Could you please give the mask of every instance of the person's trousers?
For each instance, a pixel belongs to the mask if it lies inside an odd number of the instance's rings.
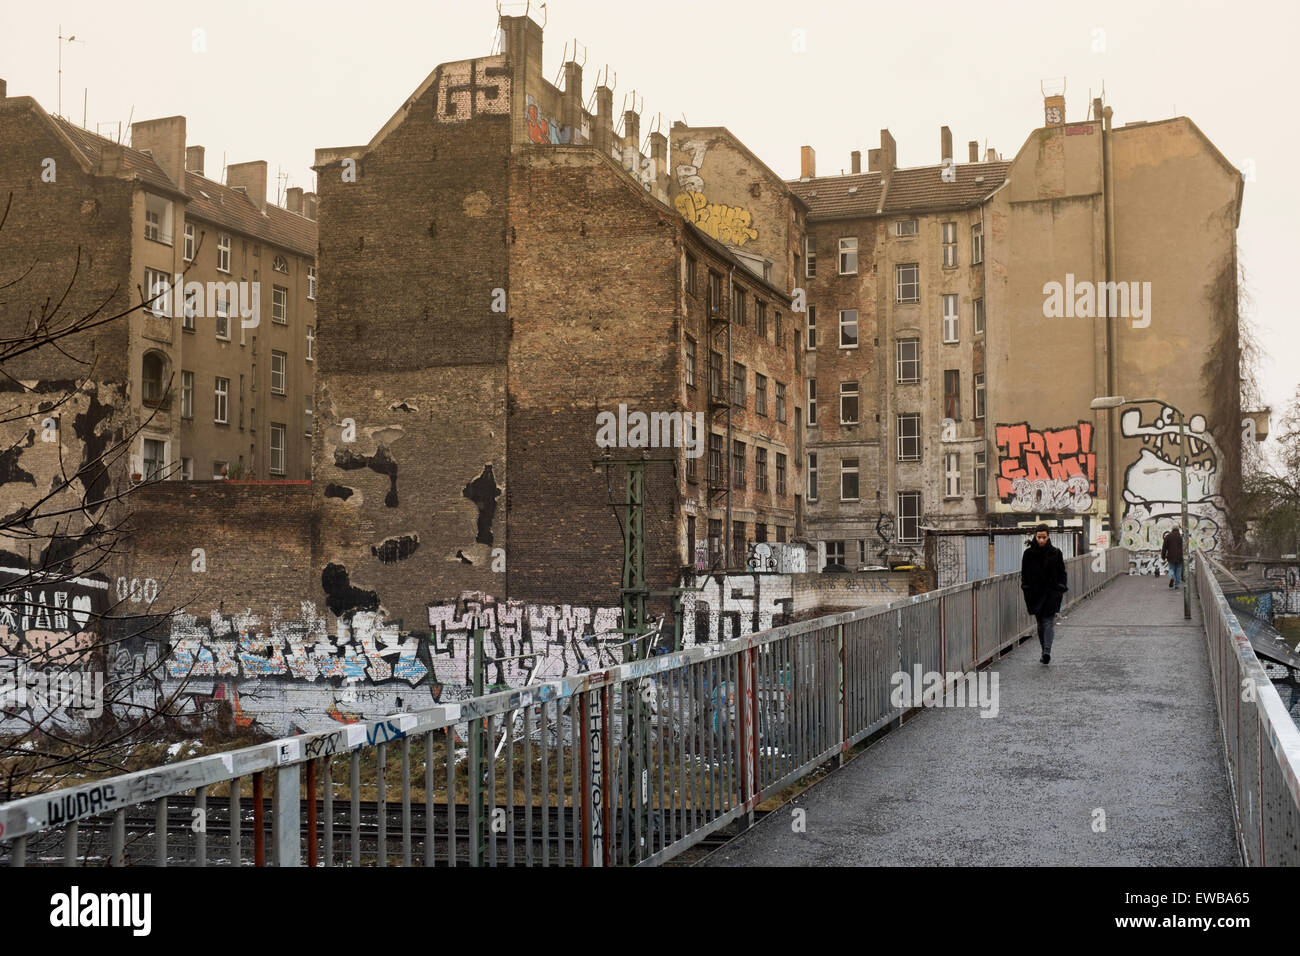
[[[1050,654],[1052,647],[1054,636],[1055,615],[1036,615],[1037,627],[1037,631],[1043,653]]]
[[[1182,586],[1183,578],[1183,562],[1174,563],[1170,561],[1169,566],[1169,574],[1175,588]]]

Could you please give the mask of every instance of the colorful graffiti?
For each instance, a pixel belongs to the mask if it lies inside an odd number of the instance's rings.
[[[1120,546],[1131,550],[1130,574],[1161,573],[1167,568],[1159,556],[1165,532],[1181,523],[1182,498],[1179,459],[1180,440],[1178,414],[1172,407],[1162,405],[1152,421],[1143,421],[1143,408],[1126,409],[1120,420],[1122,436],[1142,439],[1138,457],[1126,468],[1123,492],[1125,509],[1122,521]],[[1222,457],[1202,415],[1191,415],[1186,424],[1186,462],[1189,541],[1185,544],[1193,551],[1216,551],[1222,542],[1223,529],[1227,527],[1224,501],[1219,492],[1218,463]]]
[[[709,203],[703,193],[692,191],[678,194],[674,201],[675,208],[688,221],[716,240],[740,247],[759,236],[753,225],[752,214],[746,208],[716,203]]]
[[[531,94],[526,94],[525,115],[528,135],[531,142],[541,145],[553,145],[582,144],[588,141],[587,129],[577,130],[571,126],[564,126],[554,119],[543,114],[539,105]]]
[[[1000,458],[997,482],[997,497],[1016,511],[1038,513],[1087,511],[1092,505],[1091,495],[1096,489],[1096,454],[1092,451],[1093,425],[1081,421],[1077,425],[1054,429],[1033,430],[1027,422],[996,425],[996,442]]]

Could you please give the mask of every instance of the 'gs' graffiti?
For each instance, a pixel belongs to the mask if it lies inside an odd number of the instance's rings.
[[[675,208],[688,221],[716,240],[738,246],[757,238],[759,234],[752,224],[752,215],[748,209],[716,203],[709,203],[703,193],[690,191],[678,195],[674,201]]]
[[[1092,504],[1091,493],[1095,493],[1096,456],[1091,447],[1093,425],[1080,421],[1077,425],[1058,429],[1032,430],[1027,423],[996,425],[996,442],[1000,457],[997,484],[998,498],[1020,511],[1086,511]]]

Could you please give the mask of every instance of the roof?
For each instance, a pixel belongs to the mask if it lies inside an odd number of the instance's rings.
[[[183,194],[182,187],[171,179],[149,154],[122,145],[122,167],[144,184],[174,194]],[[116,145],[114,141],[77,126],[59,117],[51,117],[61,131],[68,136],[94,169],[100,166],[104,145]]]
[[[941,165],[896,169],[890,179],[884,200],[884,209],[879,214],[883,178],[880,172],[789,181],[790,188],[808,204],[810,219],[830,219],[934,211],[968,207],[980,203],[1005,183],[1011,165],[1009,161],[955,164],[956,182],[943,182]]]
[[[148,153],[122,145],[122,166],[144,185],[186,199],[186,217],[205,221],[311,258],[317,255],[317,222],[271,203],[261,212],[243,191],[186,171],[184,184],[176,184]],[[105,145],[117,145],[111,140],[76,126],[61,118],[52,117],[61,131],[67,135],[93,168],[98,168]]]

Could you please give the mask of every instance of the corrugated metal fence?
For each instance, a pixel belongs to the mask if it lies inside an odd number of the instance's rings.
[[[1013,572],[870,608],[803,622],[581,676],[177,763],[0,805],[0,859],[16,866],[40,864],[343,865],[626,865],[664,862],[737,820],[749,823],[758,804],[902,717],[906,709],[892,699],[898,672],[963,672],[993,660],[1033,626]],[[1127,556],[1120,548],[1068,559],[1069,606],[1127,569]],[[481,744],[479,768],[473,770],[465,738]]]

